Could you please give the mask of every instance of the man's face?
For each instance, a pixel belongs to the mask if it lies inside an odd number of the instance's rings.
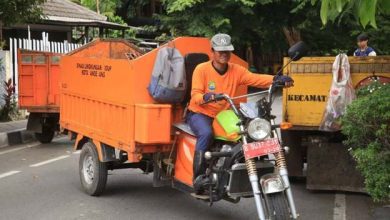
[[[366,41],[358,41],[357,43],[360,49],[361,47],[362,49],[367,47],[368,40],[364,40]]]
[[[231,51],[214,51],[213,53],[214,57],[214,61],[215,61],[221,64],[227,64],[229,62],[231,55]]]

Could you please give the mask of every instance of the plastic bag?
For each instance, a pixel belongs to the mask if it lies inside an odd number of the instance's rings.
[[[350,73],[350,65],[346,54],[338,54],[334,62],[332,70],[333,74],[333,78],[329,94],[327,103],[319,129],[323,131],[337,131],[341,129],[341,125],[340,120],[342,115],[345,113],[347,105],[349,105],[355,98],[355,91],[352,84]]]

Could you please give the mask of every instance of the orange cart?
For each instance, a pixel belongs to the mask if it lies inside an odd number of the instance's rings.
[[[108,41],[95,41],[61,58],[60,97],[60,125],[75,141],[75,150],[81,149],[79,164],[80,179],[84,190],[90,195],[97,196],[103,192],[107,181],[107,170],[127,168],[141,168],[145,173],[153,172],[153,186],[170,185],[177,189],[190,193],[195,191],[192,184],[193,174],[193,158],[196,138],[190,128],[183,121],[183,115],[186,104],[157,104],[148,93],[147,88],[150,81],[156,56],[159,48],[145,54],[130,54],[120,46],[109,46]],[[219,95],[218,101],[225,101],[229,103],[230,109],[219,113],[213,123],[216,138],[212,147],[204,155],[204,159],[208,160],[209,167],[206,172],[211,181],[206,190],[209,194],[203,197],[193,193],[195,198],[212,203],[223,199],[236,204],[242,197],[254,197],[258,216],[261,220],[276,214],[286,217],[291,215],[295,220],[297,216],[289,184],[283,149],[281,146],[275,129],[283,126],[274,124],[270,109],[273,100],[271,96],[277,84],[268,90],[260,93],[268,93],[268,99],[263,99],[257,103],[259,109],[264,111],[261,116],[252,118],[242,110],[250,108],[238,103],[246,100],[246,87],[241,87],[236,90],[238,97],[233,98],[226,95]],[[172,44],[183,56],[187,78],[191,79],[195,67],[202,62],[208,61],[212,54],[210,42],[205,38],[181,37],[174,40]],[[231,62],[247,67],[247,63],[232,54]],[[233,129],[227,129],[226,122]],[[111,52],[106,53],[109,47]]]

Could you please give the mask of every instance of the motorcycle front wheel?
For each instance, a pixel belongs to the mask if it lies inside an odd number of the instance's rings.
[[[284,192],[279,192],[277,193],[267,194],[266,197],[268,209],[269,218],[272,220],[290,220],[291,216],[289,210],[287,199]]]

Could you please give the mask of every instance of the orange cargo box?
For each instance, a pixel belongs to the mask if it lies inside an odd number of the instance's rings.
[[[127,51],[120,48],[127,46],[110,47],[107,40],[88,44],[65,56],[61,60],[61,86],[60,123],[63,128],[77,134],[76,147],[81,147],[77,143],[84,138],[93,140],[96,146],[102,144],[127,152],[129,162],[137,162],[142,158],[142,154],[160,151],[171,147],[171,126],[173,121],[181,120],[182,108],[178,106],[161,105],[155,102],[149,94],[147,89],[151,76],[156,56],[159,48],[140,56],[135,56],[137,51]],[[211,46],[209,40],[205,38],[182,37],[174,40],[174,44],[183,56],[189,53],[204,53],[211,56]],[[99,48],[111,48],[112,52],[103,54],[98,56],[92,51],[99,52]],[[232,54],[232,61],[247,67],[247,63],[236,56]],[[246,88],[241,88],[239,94],[246,93]]]
[[[158,143],[168,143],[170,140],[171,113],[171,105],[151,104],[135,104],[135,141],[145,144]]]
[[[30,112],[59,112],[59,81],[60,67],[59,65],[61,54],[46,52],[40,52],[24,50],[19,50],[18,53],[19,86],[18,97],[19,108],[28,110]]]

